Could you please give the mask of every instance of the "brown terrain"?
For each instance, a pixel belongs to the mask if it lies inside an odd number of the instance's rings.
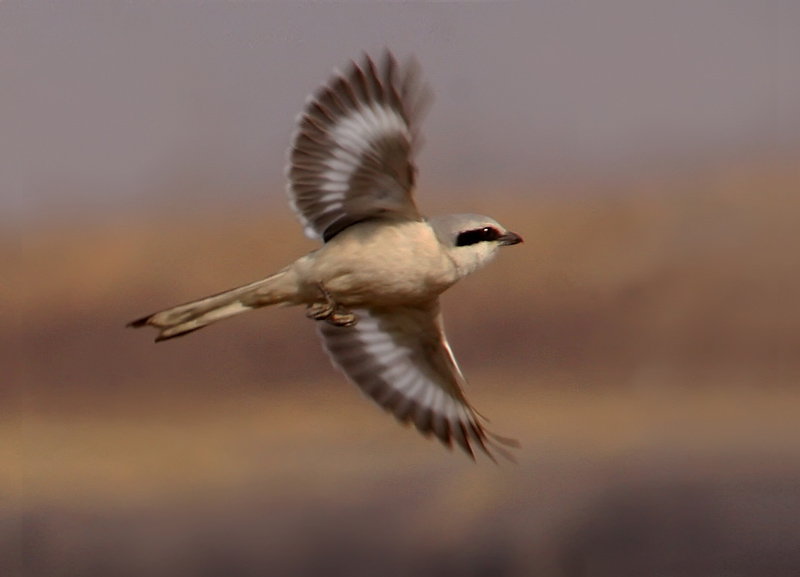
[[[214,207],[66,218],[9,227],[0,234],[0,493],[0,576],[460,575],[465,576],[797,576],[800,572],[800,174],[795,166],[728,167],[696,176],[611,185],[554,186],[535,195],[505,188],[485,194],[447,195],[429,213],[458,210],[490,213],[526,239],[524,244],[504,251],[491,267],[451,290],[442,298],[450,341],[470,381],[469,396],[497,432],[521,440],[516,465],[475,462],[392,422],[331,368],[303,311],[288,309],[258,311],[156,347],[153,332],[125,330],[124,323],[143,314],[259,278],[312,248],[284,206]]]

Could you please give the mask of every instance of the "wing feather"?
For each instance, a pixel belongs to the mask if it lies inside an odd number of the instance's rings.
[[[291,205],[304,226],[307,235],[327,241],[349,225],[366,219],[388,215],[415,220],[422,220],[412,198],[414,169],[413,154],[418,144],[418,126],[430,94],[426,86],[419,81],[419,67],[411,61],[401,68],[388,51],[379,67],[367,54],[361,63],[353,62],[346,74],[338,73],[309,100],[304,111],[298,118],[298,126],[289,153],[287,190]]]
[[[338,327],[322,322],[318,326],[325,347],[335,365],[368,396],[402,422],[412,424],[424,435],[432,435],[450,448],[454,443],[472,457],[476,448],[490,456],[495,448],[494,436],[484,429],[481,418],[466,400],[463,391],[465,380],[454,359],[443,330],[438,303],[425,307],[403,307],[387,309],[361,309],[355,311],[360,321],[352,327]],[[513,458],[500,448],[500,454]]]

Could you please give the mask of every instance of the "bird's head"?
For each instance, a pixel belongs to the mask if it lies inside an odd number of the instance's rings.
[[[486,216],[474,214],[453,214],[434,218],[429,221],[439,240],[446,248],[449,254],[458,268],[460,277],[466,276],[489,262],[493,259],[500,247],[514,245],[522,242],[522,237],[506,229],[496,221]]]

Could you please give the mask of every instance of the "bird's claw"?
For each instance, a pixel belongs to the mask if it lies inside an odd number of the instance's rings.
[[[311,319],[319,321],[323,320],[334,326],[343,327],[347,327],[355,325],[359,318],[352,312],[335,302],[324,286],[320,283],[319,288],[325,299],[325,302],[319,302],[308,305],[306,312],[306,316]]]
[[[306,312],[307,318],[314,320],[324,320],[330,317],[334,312],[335,308],[332,303],[328,302],[323,303],[315,303],[308,305]]]
[[[357,317],[354,313],[342,308],[337,309],[331,315],[324,319],[325,321],[334,326],[341,327],[347,327],[354,326],[358,321]]]

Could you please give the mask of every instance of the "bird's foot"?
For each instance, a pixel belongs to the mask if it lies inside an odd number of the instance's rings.
[[[333,326],[342,327],[347,327],[354,326],[358,321],[358,317],[349,310],[340,307],[329,316],[324,320]]]
[[[314,303],[307,306],[306,313],[307,318],[314,320],[325,320],[329,318],[333,315],[335,308],[333,304],[329,302],[323,303]]]
[[[355,325],[359,318],[352,312],[335,302],[324,286],[320,282],[319,287],[322,294],[326,302],[315,303],[308,305],[306,312],[307,317],[314,320],[323,320],[334,326],[347,327]]]

